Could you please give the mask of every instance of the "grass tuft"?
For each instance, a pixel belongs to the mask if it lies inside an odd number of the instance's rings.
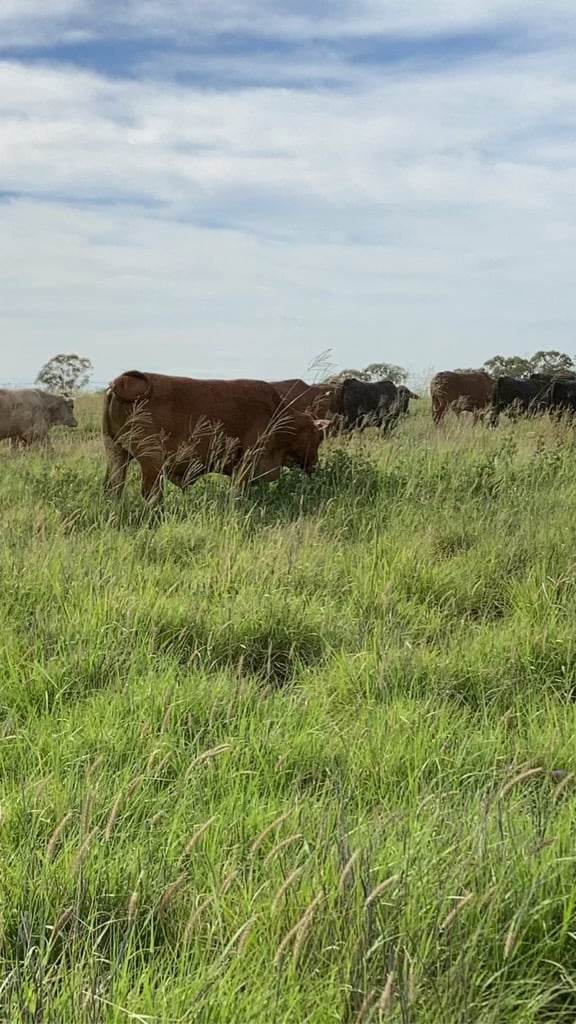
[[[374,434],[327,441],[313,479],[286,470],[277,482],[237,493],[224,478],[204,478],[183,494],[169,488],[163,512],[152,514],[139,498],[137,473],[131,471],[126,497],[116,508],[104,501],[96,404],[79,401],[80,431],[55,431],[52,452],[0,450],[3,600],[0,609],[0,959],[0,1020],[49,1024],[141,1020],[347,1024],[388,1020],[400,1024],[571,1024],[576,1019],[574,842],[576,755],[576,565],[572,511],[576,504],[574,427],[544,418],[488,429],[455,419],[434,430],[425,401],[386,441]]]

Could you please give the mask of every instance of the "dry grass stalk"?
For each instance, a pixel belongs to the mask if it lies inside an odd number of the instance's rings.
[[[61,842],[65,830],[72,817],[72,812],[68,811],[53,832],[47,844],[45,855],[48,861],[52,860]]]
[[[243,952],[249,934],[252,926],[257,918],[254,915],[238,929],[227,944],[223,952],[223,956],[225,956],[236,946],[236,954],[239,955]]]
[[[232,749],[232,744],[221,744],[205,751],[194,759],[191,763],[185,774],[185,778],[187,779],[193,770],[205,761],[213,758]]]
[[[508,959],[511,954],[513,953],[516,946],[518,935],[518,922],[516,918],[514,918],[511,923],[507,932],[504,948],[504,959]]]
[[[478,909],[484,908],[491,900],[493,895],[497,888],[497,886],[490,886],[481,899],[478,905]]]
[[[219,896],[223,896],[227,892],[231,885],[233,881],[237,878],[238,874],[238,869],[234,868],[228,874],[224,879],[220,887],[219,892]]]
[[[574,772],[569,772],[559,783],[555,788],[552,795],[553,802],[557,802],[558,800],[563,794],[570,784],[574,778],[575,774]]]
[[[148,828],[153,828],[165,817],[165,812],[162,808],[153,815],[148,824]]]
[[[81,819],[81,833],[84,835],[88,834],[90,821],[93,795],[91,790],[89,790],[84,799],[82,808]]]
[[[158,763],[154,769],[156,779],[170,759],[172,755],[172,751],[168,751],[164,756]]]
[[[286,837],[274,846],[269,852],[265,858],[263,863],[265,867],[286,847],[297,840],[303,839],[303,835],[300,833],[294,833],[296,834]]]
[[[93,841],[98,831],[96,826],[86,837],[77,852],[73,860],[71,869],[74,874],[81,870],[91,847]]]
[[[350,856],[340,875],[338,885],[341,890],[345,887],[348,877],[361,854],[361,850],[359,848]]]
[[[508,794],[511,790],[513,788],[521,782],[538,774],[542,773],[543,769],[542,767],[535,767],[533,768],[528,768],[519,773],[515,776],[507,783],[502,787],[498,794],[498,798],[501,799]]]
[[[104,836],[106,841],[110,840],[114,828],[120,809],[123,797],[123,791],[121,789],[117,795],[112,806],[106,825]]]
[[[188,878],[188,874],[184,871],[177,879],[166,887],[161,897],[158,905],[157,914],[159,917],[163,915],[167,909],[175,895],[182,889]]]
[[[185,929],[183,937],[184,944],[189,944],[191,940],[193,933],[197,923],[204,911],[210,906],[212,901],[211,897],[208,897],[197,906],[190,916]]]
[[[74,913],[74,906],[69,906],[62,911],[56,921],[52,929],[50,940],[51,944],[55,940],[57,936],[64,928]]]
[[[401,875],[399,874],[395,874],[390,876],[385,880],[374,888],[368,895],[364,903],[364,909],[366,909],[387,889],[400,879]]]
[[[159,755],[163,753],[164,747],[155,747],[151,752],[147,760],[146,765],[146,771],[150,771],[152,768],[156,759]]]
[[[310,926],[315,909],[322,898],[324,894],[318,894],[309,907],[304,916],[298,929],[295,940],[293,950],[293,961],[295,965],[298,963]]]
[[[376,998],[377,992],[374,988],[368,992],[363,1001],[353,1024],[364,1024],[372,1014],[371,1013]]]
[[[135,919],[137,915],[139,904],[139,887],[143,877],[143,872],[140,873],[133,891],[131,894],[128,904],[127,912],[128,924],[131,925]]]
[[[323,893],[319,893],[305,911],[301,917],[291,929],[287,932],[279,946],[275,956],[275,964],[279,964],[292,941],[297,939],[302,930],[306,931],[315,910],[317,906],[323,897]],[[300,948],[302,943],[299,943]]]
[[[286,878],[280,887],[273,901],[271,909],[273,915],[277,910],[279,905],[283,897],[290,886],[304,870],[304,864],[294,869]]]
[[[186,856],[190,854],[201,838],[218,817],[214,815],[201,825],[197,829],[187,844],[180,858],[180,862],[185,859]]]
[[[127,788],[126,793],[126,799],[128,799],[132,796],[136,789],[139,785],[143,777],[141,773],[132,779]]]
[[[388,973],[385,985],[382,991],[378,1004],[378,1009],[381,1014],[391,1014],[393,1010],[394,996],[394,970],[392,969]]]
[[[104,761],[104,756],[100,753],[95,759],[88,767],[86,771],[86,777],[87,781],[91,779],[102,765]]]
[[[414,963],[412,961],[410,964],[408,979],[407,994],[408,1004],[410,1007],[414,1005],[418,996],[418,984],[416,970]]]
[[[171,724],[172,716],[174,711],[175,705],[171,703],[168,707],[165,713],[161,724],[160,731],[160,735],[163,735],[169,728]]]
[[[297,808],[290,809],[282,814],[265,828],[254,841],[250,849],[251,854],[255,853],[274,829],[278,827],[292,815]]]
[[[256,919],[255,916],[247,921],[240,931],[238,938],[237,954],[241,955],[244,953],[246,945]]]
[[[470,902],[473,899],[474,893],[469,893],[464,896],[455,897],[456,904],[443,920],[439,926],[440,930],[446,930],[453,922],[459,914]]]

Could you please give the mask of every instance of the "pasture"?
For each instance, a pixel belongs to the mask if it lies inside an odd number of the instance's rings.
[[[102,496],[103,459],[95,398],[78,401],[78,431],[55,431],[52,453],[0,451],[1,690],[0,765],[0,1020],[14,1022],[198,1022],[202,1024],[337,1024],[541,1024],[576,1020],[576,701],[576,431],[544,419],[487,429],[451,417],[436,431],[426,401],[385,442],[372,435],[326,443],[315,478],[287,470],[279,481],[238,495],[224,478],[208,477],[183,494],[168,486],[165,509],[156,517],[142,505],[134,468],[123,505],[115,509]]]

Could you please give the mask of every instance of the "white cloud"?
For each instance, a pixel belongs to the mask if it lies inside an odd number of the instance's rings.
[[[576,25],[576,11],[572,0],[551,0],[546,4],[530,0],[438,0],[433,4],[428,0],[365,0],[327,0],[313,5],[303,0],[290,0],[278,5],[264,0],[193,0],[134,0],[49,0],[3,0],[0,10],[0,26],[4,45],[25,45],[29,42],[47,43],[74,37],[77,32],[109,37],[119,30],[182,40],[187,37],[218,32],[241,32],[305,40],[320,36],[328,39],[379,34],[400,34],[413,35],[490,30],[496,25],[517,25],[548,35],[561,33]]]
[[[400,239],[391,245],[347,245],[252,238],[241,232],[209,230],[156,218],[139,209],[92,210],[21,200],[4,208],[0,250],[0,289],[6,298],[0,316],[2,335],[8,341],[3,352],[2,380],[32,379],[39,365],[57,351],[77,351],[93,358],[97,380],[105,381],[123,368],[138,367],[203,376],[259,376],[273,378],[303,374],[318,354],[331,347],[335,365],[364,365],[379,358],[400,362],[418,373],[431,366],[477,363],[496,351],[531,351],[539,347],[569,347],[573,322],[573,237],[545,237],[539,224],[517,215],[475,211],[446,220],[442,211],[421,220],[416,213],[392,224]]]
[[[262,88],[217,93],[172,84],[110,80],[89,72],[5,63],[0,66],[0,163],[3,188],[47,195],[160,200],[193,217],[217,217],[220,203],[234,223],[245,223],[244,211],[262,199],[259,223],[267,204],[278,203],[268,214],[270,231],[293,231],[295,210],[317,204],[321,220],[328,205],[339,222],[353,224],[353,217],[372,216],[371,208],[427,203],[511,206],[524,209],[557,208],[574,201],[575,169],[565,149],[560,166],[550,157],[557,138],[548,139],[548,124],[558,121],[575,128],[574,77],[553,77],[552,64],[529,57],[509,61],[506,69],[475,63],[441,76],[425,72],[400,79],[365,76],[364,86],[345,93]],[[515,149],[518,132],[538,144],[545,159],[537,163],[525,142]],[[566,70],[556,64],[556,74],[562,76]]]
[[[77,350],[92,357],[100,380],[132,365],[207,375],[291,375],[304,372],[311,359],[331,346],[338,365],[387,359],[418,367],[477,363],[498,350],[530,351],[540,347],[571,348],[575,324],[572,296],[576,214],[575,72],[569,52],[553,50],[498,59],[486,55],[431,70],[415,66],[368,69],[332,53],[325,61],[331,77],[345,81],[346,89],[316,89],[310,84],[321,72],[308,50],[296,61],[279,59],[274,81],[300,79],[300,88],[270,87],[211,90],[158,78],[118,79],[72,67],[13,60],[0,62],[0,190],[22,197],[0,206],[0,278],[2,335],[12,340],[1,368],[2,379],[29,377],[56,350]],[[436,29],[519,15],[536,25],[540,10],[508,1],[475,2],[440,6]],[[373,4],[365,0],[354,27],[423,29],[430,24],[430,6],[422,3]],[[277,28],[278,14],[263,19],[257,0],[212,8],[214,26],[231,21]],[[89,24],[89,4],[64,0],[50,9],[69,33]],[[195,59],[196,68],[248,73],[246,58],[207,53]],[[140,5],[141,25],[174,25],[177,5]],[[309,17],[305,4],[286,5],[281,31],[298,32]],[[352,7],[331,5],[326,32],[346,32]],[[264,83],[273,73],[267,54],[250,56],[250,68]],[[0,20],[22,29],[21,6],[0,7]],[[572,7],[555,0],[545,14],[567,19]],[[115,11],[127,25],[135,9],[129,1]],[[209,18],[207,4],[193,7],[198,24]]]

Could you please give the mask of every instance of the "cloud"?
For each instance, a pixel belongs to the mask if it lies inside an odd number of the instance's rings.
[[[109,5],[67,0],[41,7],[30,1],[0,7],[5,38],[28,45],[0,62],[0,190],[4,230],[0,239],[0,286],[9,299],[2,311],[3,333],[18,340],[1,372],[14,375],[23,361],[32,369],[58,349],[78,349],[94,358],[102,380],[130,364],[215,375],[304,373],[311,358],[331,346],[338,364],[383,359],[420,365],[480,362],[494,351],[570,345],[574,327],[571,275],[576,229],[575,77],[571,49],[572,6],[556,0],[548,8],[506,0],[441,4],[433,14],[425,3],[346,3],[266,5],[258,1],[229,3]],[[549,24],[566,28],[561,45],[543,25],[544,12]],[[232,46],[219,34],[236,29],[253,35],[239,35]],[[115,42],[106,47],[93,41],[106,36]]]
[[[116,0],[51,0],[50,5],[41,0],[3,0],[0,12],[3,46],[88,37],[114,37],[119,34],[182,40],[187,37],[248,32],[260,36],[300,39],[320,38],[331,39],[381,35],[434,35],[448,32],[479,31],[495,26],[515,26],[517,31],[537,31],[541,35],[561,35],[576,24],[576,11],[571,0],[551,0],[546,6],[531,0],[440,0],[432,5],[426,0],[363,0],[352,4],[347,0],[328,0],[312,5],[301,0],[286,0],[277,4],[264,0],[195,0],[194,5],[185,0],[125,0],[119,5]]]
[[[574,167],[565,148],[561,167],[553,157],[557,137],[548,138],[550,123],[575,130],[574,75],[546,60],[524,57],[510,60],[505,71],[493,64],[470,64],[445,76],[426,73],[387,79],[369,75],[347,93],[263,88],[216,93],[170,83],[128,82],[82,71],[9,62],[0,63],[0,104],[3,187],[8,191],[86,199],[159,201],[190,218],[219,219],[219,208],[225,208],[228,223],[245,223],[244,212],[261,202],[261,212],[276,232],[293,230],[295,210],[301,207],[313,232],[310,205],[317,204],[320,222],[328,211],[340,222],[377,211],[412,203],[502,205],[526,209],[555,208],[574,200]],[[530,148],[537,142],[542,162],[535,162]]]

